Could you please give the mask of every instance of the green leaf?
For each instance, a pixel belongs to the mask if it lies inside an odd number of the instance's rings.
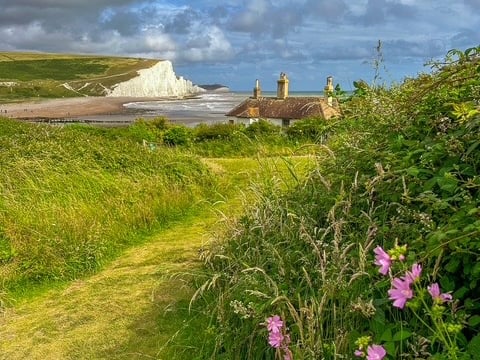
[[[437,177],[437,183],[441,189],[449,193],[454,193],[458,186],[458,181],[451,175],[447,173],[442,177]]]
[[[395,335],[393,337],[393,341],[402,341],[410,337],[412,334],[410,331],[406,330],[402,330],[395,333]]]
[[[384,344],[383,345],[383,346],[387,352],[387,354],[391,356],[392,357],[394,357],[396,353],[396,347],[394,342],[388,342]]]
[[[470,317],[468,321],[469,326],[475,327],[476,326],[480,324],[480,315],[475,315],[471,317]]]
[[[479,211],[480,213],[480,209],[478,208],[472,208],[472,209],[468,211],[468,215],[471,216],[477,214]]]
[[[456,257],[454,257],[445,265],[444,269],[449,272],[452,273],[456,272],[459,267],[460,263],[460,259]]]
[[[465,156],[467,156],[474,150],[475,150],[478,145],[480,145],[480,141],[477,141],[473,143],[468,149],[465,154]]]
[[[451,291],[455,288],[455,281],[448,276],[443,276],[439,281],[442,289],[446,292]]]
[[[473,268],[472,272],[471,272],[474,277],[478,277],[480,274],[480,263],[476,263]]]
[[[457,299],[463,299],[465,295],[469,292],[469,289],[467,287],[463,286],[462,287],[455,291],[455,293],[453,295],[454,298]]]
[[[479,353],[480,355],[480,334],[477,334],[476,336],[472,338],[472,339],[467,346],[468,353],[475,357],[476,355],[477,357]]]
[[[387,342],[392,341],[392,332],[391,328],[387,328],[384,332],[380,338],[380,341]]]
[[[413,166],[407,169],[407,174],[412,176],[417,177],[420,172],[420,171],[417,167]]]

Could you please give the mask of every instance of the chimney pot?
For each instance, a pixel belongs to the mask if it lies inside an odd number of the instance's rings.
[[[280,79],[277,82],[277,98],[282,99],[284,99],[288,97],[288,93],[289,89],[288,90],[289,81],[286,74],[282,72],[280,75]]]
[[[261,96],[261,92],[260,83],[258,79],[256,79],[255,86],[253,90],[253,98],[256,99],[260,98]]]

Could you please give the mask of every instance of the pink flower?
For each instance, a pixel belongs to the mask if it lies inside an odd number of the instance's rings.
[[[269,335],[268,342],[271,347],[276,348],[280,348],[284,339],[284,336],[279,332],[270,332]]]
[[[355,349],[354,355],[357,357],[364,357],[365,355],[363,351],[357,349],[356,351]]]
[[[415,264],[412,265],[412,270],[406,272],[405,280],[407,280],[411,282],[414,282],[421,277],[422,268],[420,264],[415,263]]]
[[[392,283],[392,289],[388,290],[389,299],[393,301],[393,306],[402,309],[404,308],[406,302],[413,297],[413,292],[411,288],[411,281],[408,279],[393,278]]]
[[[275,333],[279,333],[281,328],[283,327],[283,322],[279,316],[278,315],[274,315],[274,316],[267,318],[267,328],[269,332]]]
[[[386,355],[386,350],[381,345],[377,345],[373,344],[372,346],[368,346],[367,351],[367,360],[382,360]]]
[[[269,332],[278,333],[280,332],[280,330],[283,326],[283,322],[280,317],[281,316],[275,315],[274,316],[267,318],[267,328]]]
[[[390,256],[379,246],[378,246],[374,249],[375,257],[375,265],[376,265],[380,266],[379,271],[382,275],[386,275],[388,272],[390,268],[392,261]]]
[[[441,293],[440,287],[439,287],[438,283],[433,283],[432,285],[427,287],[428,291],[432,297],[434,301],[434,302],[441,303],[448,302],[453,300],[452,295],[447,293]]]

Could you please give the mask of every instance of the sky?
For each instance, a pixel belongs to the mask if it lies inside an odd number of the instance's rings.
[[[58,53],[92,54],[167,59],[173,62],[176,73],[198,84],[224,84],[234,90],[251,90],[258,78],[263,90],[274,90],[280,73],[285,72],[290,79],[290,91],[314,91],[324,89],[327,76],[333,76],[335,84],[339,83],[344,90],[353,90],[352,82],[361,79],[371,83],[375,75],[375,64],[380,55],[376,49],[380,40],[382,60],[379,67],[380,81],[387,84],[430,71],[425,64],[434,59],[442,59],[450,49],[464,49],[480,45],[480,0],[142,0],[0,0],[0,51],[34,51]]]

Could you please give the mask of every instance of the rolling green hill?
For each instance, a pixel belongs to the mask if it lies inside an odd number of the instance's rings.
[[[0,101],[10,101],[33,98],[48,98],[86,96],[102,96],[115,84],[131,79],[137,75],[137,71],[153,66],[159,60],[98,56],[92,56],[61,54],[28,53],[6,52],[0,52]]]

